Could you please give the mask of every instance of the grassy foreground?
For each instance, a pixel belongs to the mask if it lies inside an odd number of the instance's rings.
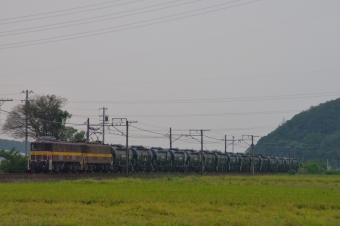
[[[340,176],[319,176],[297,175],[295,176],[252,176],[240,177],[236,176],[204,177],[178,177],[168,176],[158,179],[139,179],[123,178],[97,181],[88,179],[73,181],[25,183],[8,183],[0,184],[0,225],[267,225],[340,225]]]

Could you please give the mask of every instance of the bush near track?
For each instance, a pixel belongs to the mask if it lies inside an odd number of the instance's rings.
[[[284,175],[254,177],[250,176],[218,176],[214,177],[202,176],[176,177],[170,175],[155,179],[143,179],[121,178],[109,180],[94,180],[90,179],[42,183],[8,183],[0,184],[0,225],[340,225],[340,177],[335,175],[324,175],[320,176],[306,175],[282,176]]]
[[[0,162],[0,172],[13,173],[24,173],[27,169],[27,164],[28,158],[24,156],[21,155],[19,151],[16,151],[13,147],[10,151],[0,150],[0,157],[1,157],[5,158]]]

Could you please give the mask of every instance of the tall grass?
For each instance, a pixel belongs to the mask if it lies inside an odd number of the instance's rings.
[[[340,176],[312,176],[308,175],[296,176],[227,177],[175,177],[170,175],[156,179],[139,179],[123,178],[108,180],[94,180],[90,179],[43,183],[14,183],[0,184],[0,225],[340,225]]]

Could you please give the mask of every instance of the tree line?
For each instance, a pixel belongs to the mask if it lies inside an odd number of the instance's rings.
[[[319,105],[311,107],[307,110],[295,115],[292,119],[287,121],[276,129],[259,140],[255,146],[255,153],[289,157],[297,157],[301,160],[338,158],[340,147],[340,98]]]

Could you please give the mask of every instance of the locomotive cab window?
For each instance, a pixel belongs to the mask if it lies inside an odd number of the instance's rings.
[[[33,143],[31,146],[31,150],[34,151],[40,151],[44,150],[44,144],[37,143]]]
[[[47,151],[51,151],[52,149],[52,144],[45,144],[45,150]]]

